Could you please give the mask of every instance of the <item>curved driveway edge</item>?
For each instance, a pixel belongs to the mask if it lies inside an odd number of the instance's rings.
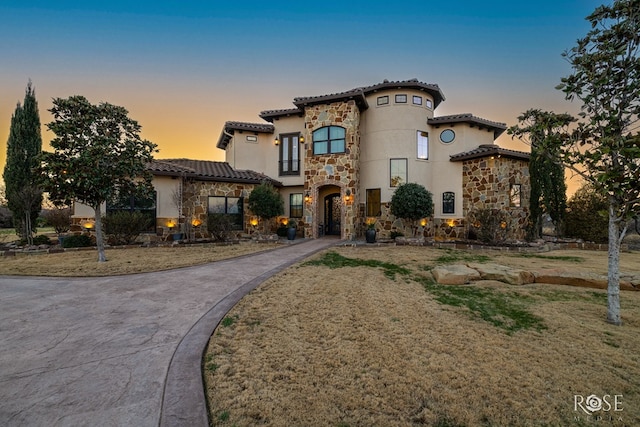
[[[208,425],[200,365],[202,354],[209,338],[218,322],[239,299],[270,276],[318,251],[336,244],[338,239],[324,239],[297,241],[281,248],[198,266],[152,273],[92,278],[61,278],[0,276],[0,426],[134,426]]]
[[[282,249],[277,250],[272,269],[261,274],[234,290],[206,313],[189,331],[180,342],[172,359],[167,376],[163,400],[160,423],[161,427],[176,426],[209,426],[202,372],[202,357],[212,333],[229,310],[235,306],[242,298],[272,276],[319,251],[336,244],[337,240],[319,239],[292,245],[289,249],[294,257],[285,257],[283,263]]]

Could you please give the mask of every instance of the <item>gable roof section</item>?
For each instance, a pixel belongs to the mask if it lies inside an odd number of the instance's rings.
[[[237,170],[233,168],[226,162],[185,159],[172,159],[154,160],[148,164],[148,168],[154,175],[171,176],[182,176],[204,181],[213,181],[257,184],[267,181],[278,187],[282,186],[282,183],[263,174],[249,170]]]
[[[496,157],[505,157],[520,160],[529,161],[530,157],[530,153],[513,150],[505,149],[493,144],[484,144],[473,150],[456,154],[450,156],[450,161],[455,162],[495,156]]]
[[[226,121],[217,143],[216,148],[225,149],[234,133],[237,131],[241,133],[243,132],[264,133],[270,134],[274,132],[275,128],[271,123],[255,123],[231,121]]]
[[[476,126],[481,129],[485,128],[494,132],[494,139],[498,138],[506,129],[507,127],[505,123],[496,122],[474,116],[470,113],[464,113],[462,114],[450,115],[431,118],[427,120],[427,124],[433,125],[437,127],[441,125],[461,123],[465,123],[472,126]]]

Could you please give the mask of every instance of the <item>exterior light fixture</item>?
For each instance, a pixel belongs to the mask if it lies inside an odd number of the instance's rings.
[[[349,202],[351,199],[351,190],[349,189],[347,189],[345,193],[345,198],[344,198],[346,202]]]
[[[95,224],[94,223],[90,221],[87,221],[82,225],[84,229],[88,232],[90,232],[95,226]]]
[[[424,227],[426,226],[428,221],[427,218],[422,218],[420,221],[420,226]]]
[[[300,135],[299,139],[299,143],[302,144],[304,144],[305,140],[304,136],[302,135]]]
[[[274,141],[274,145],[278,146],[280,143],[280,142],[278,138],[275,138]]]
[[[310,198],[309,192],[306,192],[304,198],[305,202],[309,203],[311,200],[311,196]]]
[[[167,225],[167,226],[170,230],[173,229],[176,225],[176,224],[173,220],[169,220],[166,225]]]
[[[202,223],[202,221],[200,219],[196,218],[194,218],[191,223],[193,225],[191,226],[197,227],[201,225]]]

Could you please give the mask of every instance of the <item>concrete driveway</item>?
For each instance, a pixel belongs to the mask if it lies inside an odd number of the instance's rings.
[[[275,250],[205,265],[163,272],[99,278],[32,278],[0,276],[0,426],[109,426],[208,425],[200,369],[201,357],[209,336],[224,314],[244,295],[270,276],[316,252],[337,243],[336,239],[317,239],[289,245]]]

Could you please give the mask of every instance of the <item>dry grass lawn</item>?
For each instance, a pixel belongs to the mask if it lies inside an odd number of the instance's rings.
[[[606,291],[540,284],[517,287],[488,281],[465,287],[442,287],[429,282],[429,268],[438,263],[456,260],[484,260],[478,252],[451,251],[417,247],[347,248],[331,249],[342,266],[329,263],[325,252],[314,257],[319,265],[301,263],[277,275],[247,296],[230,312],[212,336],[203,363],[212,425],[230,426],[411,426],[416,425],[457,426],[609,425],[640,426],[640,292],[622,292],[623,327],[606,324]],[[513,266],[567,267],[606,273],[606,252],[560,251],[527,258],[516,254],[486,254],[490,261]],[[574,395],[622,395],[622,412],[596,412],[592,418],[574,408]],[[623,253],[621,271],[640,273],[640,253]],[[514,316],[534,321],[516,329],[509,308],[520,308]],[[473,306],[473,302],[487,302],[486,306]],[[465,300],[460,306],[450,305]]]
[[[0,257],[0,274],[11,275],[66,276],[103,276],[158,271],[201,264],[275,248],[278,244],[270,243],[243,242],[238,244],[223,246],[211,244],[195,245],[180,245],[172,247],[163,247],[116,249],[110,249],[106,250],[107,262],[103,263],[97,263],[97,250],[95,249],[49,254],[19,254],[9,257]]]

